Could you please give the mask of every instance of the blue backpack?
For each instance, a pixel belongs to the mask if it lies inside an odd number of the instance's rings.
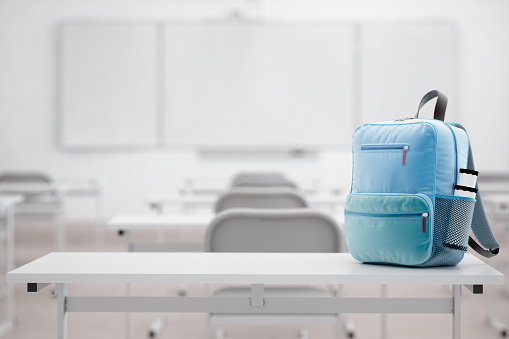
[[[476,173],[467,131],[460,124],[443,122],[448,98],[438,91],[430,91],[422,99],[415,117],[361,125],[354,131],[352,148],[353,162],[351,191],[345,204],[345,229],[347,246],[352,256],[361,262],[391,264],[422,267],[459,264],[469,245],[484,257],[491,257],[499,253],[499,245],[488,223],[477,184],[470,188],[458,185],[459,172]],[[434,119],[419,119],[419,112],[423,105],[437,96]],[[469,236],[471,229],[479,242],[489,250],[484,249]],[[472,192],[470,197],[466,194],[456,194],[461,191]]]

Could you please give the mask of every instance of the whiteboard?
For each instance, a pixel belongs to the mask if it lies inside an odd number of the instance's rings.
[[[420,98],[430,89],[437,89],[449,96],[451,104],[455,102],[457,83],[456,26],[448,22],[409,22],[387,21],[378,23],[347,24],[275,23],[223,23],[219,24],[187,23],[67,23],[60,28],[59,106],[60,144],[69,149],[96,149],[139,146],[193,146],[210,150],[261,150],[303,148],[318,149],[324,146],[349,145],[353,130],[360,123],[414,116]],[[447,120],[455,120],[454,103],[447,112]],[[431,117],[431,110],[425,107],[422,117]]]
[[[62,146],[71,148],[96,147],[140,146],[155,145],[157,141],[156,124],[157,118],[156,71],[156,24],[89,24],[71,23],[60,26],[60,79],[59,83],[60,107],[60,139]]]
[[[366,123],[408,117],[413,117],[416,113],[420,100],[428,91],[436,89],[448,96],[450,104],[446,114],[446,121],[454,120],[455,113],[453,109],[456,97],[456,69],[458,62],[456,54],[456,28],[454,24],[446,22],[384,22],[382,23],[364,23],[361,28],[360,40],[361,60],[361,122]],[[432,118],[434,102],[426,106],[421,112],[420,117]]]
[[[165,143],[172,145],[191,145],[212,147],[237,146],[316,146],[346,144],[350,142],[353,125],[353,63],[354,53],[353,30],[352,25],[302,24],[298,25],[256,24],[216,24],[212,25],[166,25],[165,33]]]

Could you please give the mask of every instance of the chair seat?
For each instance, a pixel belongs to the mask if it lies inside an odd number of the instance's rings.
[[[213,314],[209,315],[211,323],[216,324],[298,324],[311,322],[316,323],[334,324],[336,322],[337,314],[296,314],[298,315],[290,314],[259,315],[247,314]],[[328,291],[315,287],[264,287],[264,295],[268,297],[333,297]],[[228,287],[217,290],[213,295],[215,297],[249,297],[251,292],[250,287]]]

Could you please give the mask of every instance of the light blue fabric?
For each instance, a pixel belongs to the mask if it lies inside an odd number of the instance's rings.
[[[353,157],[351,194],[348,199],[345,214],[345,227],[348,249],[356,259],[364,262],[397,264],[415,266],[455,265],[461,260],[464,252],[444,247],[442,239],[434,239],[435,219],[437,196],[453,196],[459,168],[467,168],[469,145],[467,133],[453,124],[447,124],[442,121],[431,119],[409,119],[404,121],[395,120],[359,126],[354,133],[352,145]],[[426,232],[415,232],[414,228],[419,231],[423,221],[419,214],[422,208],[427,208]],[[443,228],[450,219],[444,219],[439,227]],[[401,216],[406,213],[414,215]]]
[[[371,124],[363,125],[355,131],[353,141],[353,172],[352,193],[389,193],[393,192],[406,193],[423,193],[433,199],[435,175],[436,133],[434,126],[426,123],[402,123],[396,126],[390,122],[389,123]],[[403,157],[403,150],[384,149],[369,151],[361,150],[362,145],[391,145],[394,144],[407,144],[409,148],[406,153],[405,166],[402,165]],[[422,161],[422,159],[431,159],[431,161]]]
[[[362,125],[354,131],[353,144],[353,168],[351,193],[386,193],[393,192],[426,194],[434,202],[434,194],[452,195],[457,169],[455,138],[451,127],[440,121],[429,119],[410,119],[403,121],[388,121],[379,123]],[[401,144],[408,145],[404,167],[402,163],[404,153],[400,150],[389,149],[384,151],[383,149],[369,151],[361,150],[362,145],[385,145]],[[440,167],[440,171],[435,170]]]
[[[468,135],[467,135],[466,131],[455,126],[455,123],[447,123],[450,125],[451,129],[454,134],[456,141],[457,156],[458,166],[457,175],[459,172],[459,168],[468,168],[468,163],[469,147],[470,147]],[[457,178],[454,183],[457,184]]]
[[[371,263],[390,263],[402,265],[418,265],[427,261],[431,255],[433,232],[432,202],[425,194],[414,195],[406,194],[350,194],[345,205],[345,230],[348,248],[353,257],[359,261]],[[425,224],[423,230],[423,220]]]
[[[449,126],[445,123],[441,121],[432,119],[425,119],[425,121],[434,125],[437,130],[437,143],[436,164],[437,162],[436,171],[436,179],[435,194],[442,195],[453,195],[454,191],[454,186],[458,170],[457,155],[457,148],[455,144],[455,138]]]

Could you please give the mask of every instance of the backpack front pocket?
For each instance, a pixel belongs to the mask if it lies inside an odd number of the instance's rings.
[[[397,153],[401,152],[402,156],[401,157],[401,165],[405,166],[407,152],[409,149],[409,145],[407,144],[363,144],[365,145],[361,145],[361,151],[378,152],[397,152]]]
[[[370,194],[352,194],[348,196],[345,208],[345,228],[347,247],[354,258],[362,262],[379,263],[387,263],[403,265],[417,265],[426,261],[431,256],[433,224],[432,204],[430,198],[423,194]]]

